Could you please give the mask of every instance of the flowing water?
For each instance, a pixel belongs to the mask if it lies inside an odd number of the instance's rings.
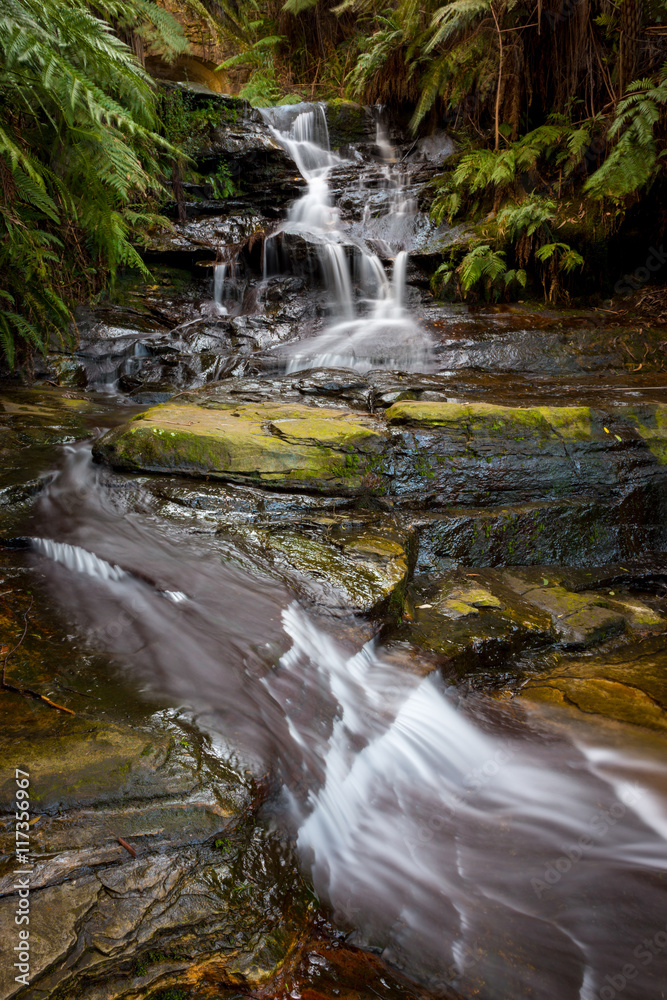
[[[351,653],[296,603],[289,590],[247,564],[229,544],[181,537],[171,523],[141,512],[141,497],[127,510],[115,476],[93,466],[88,445],[66,446],[61,468],[54,473],[33,517],[31,546],[56,598],[65,594],[67,608],[92,643],[103,648],[149,687],[207,712],[210,725],[265,766],[272,766],[285,791],[275,819],[294,835],[304,867],[311,872],[315,890],[358,944],[380,950],[384,957],[437,992],[451,986],[493,1000],[510,996],[594,1000],[632,965],[632,996],[658,996],[664,968],[667,807],[660,750],[649,739],[619,748],[584,724],[577,730],[559,727],[555,718],[489,701],[480,695],[463,699],[436,674],[421,679],[386,659],[372,642]]]
[[[361,371],[384,367],[410,371],[427,370],[431,343],[426,333],[412,317],[404,305],[407,256],[404,250],[397,251],[384,241],[387,252],[394,260],[391,278],[387,276],[380,258],[370,250],[366,242],[347,233],[333,204],[328,179],[331,169],[342,162],[330,149],[324,109],[316,106],[297,115],[288,129],[271,126],[275,137],[289,152],[307,184],[306,192],[291,208],[286,221],[267,243],[265,251],[265,277],[279,258],[271,244],[287,233],[305,237],[315,248],[327,288],[332,298],[332,318],[322,334],[293,348],[287,370],[292,372],[314,367],[346,367]],[[416,215],[416,206],[402,197],[403,179],[400,171],[392,173],[387,162],[385,175],[387,186],[392,189],[387,216]],[[388,160],[393,155],[386,139],[380,138],[378,145]],[[353,273],[357,276],[357,292],[353,285]],[[272,120],[271,112],[265,112],[267,119]]]
[[[663,996],[667,939],[667,792],[660,741],[641,732],[617,746],[617,732],[581,720],[576,726],[554,711],[462,693],[436,673],[418,676],[375,641],[364,643],[332,637],[332,622],[299,604],[293,589],[218,533],[192,534],[154,512],[140,479],[127,491],[124,478],[93,465],[89,443],[68,444],[38,499],[26,531],[34,567],[44,574],[53,599],[93,648],[103,650],[148,689],[203,712],[210,728],[274,775],[283,790],[269,806],[270,821],[294,842],[317,894],[352,942],[374,950],[436,994],[499,1000],[606,1000]],[[409,309],[406,285],[407,256],[396,236],[416,212],[390,144],[380,130],[377,139],[390,205],[382,224],[384,251],[373,253],[370,216],[358,227],[343,224],[331,196],[330,177],[342,160],[330,151],[323,109],[311,106],[288,116],[268,110],[265,116],[307,183],[286,220],[264,244],[264,287],[295,240],[305,240],[319,262],[330,300],[324,332],[290,348],[289,371],[315,367],[428,369],[433,345]],[[223,318],[239,305],[232,263],[214,269],[214,306]]]

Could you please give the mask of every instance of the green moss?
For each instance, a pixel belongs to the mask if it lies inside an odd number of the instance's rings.
[[[342,145],[362,141],[366,136],[366,111],[362,106],[354,102],[342,99],[333,99],[327,103],[326,114],[331,146],[337,148]]]
[[[667,465],[667,404],[651,404],[622,411],[619,413],[630,421],[644,440],[647,446],[656,458],[660,465]]]
[[[589,440],[591,436],[592,415],[590,407],[580,406],[570,407],[538,407],[537,409],[544,417],[553,429],[565,440]]]
[[[120,428],[107,434],[97,444],[95,453],[122,468],[185,473],[285,486],[300,486],[338,492],[364,492],[364,477],[381,466],[386,437],[382,428],[373,419],[342,410],[295,405],[265,403],[204,407],[181,403],[168,403],[150,409]]]

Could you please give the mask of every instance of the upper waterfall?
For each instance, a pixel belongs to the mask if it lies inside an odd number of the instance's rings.
[[[269,237],[265,251],[265,278],[279,259],[272,246],[285,232],[305,235],[318,258],[320,271],[331,300],[331,311],[327,328],[319,335],[290,348],[287,370],[291,372],[313,367],[338,366],[364,371],[380,367],[422,370],[427,368],[431,345],[430,338],[406,308],[407,253],[384,242],[387,258],[394,259],[392,279],[388,279],[381,259],[365,240],[350,233],[334,203],[329,179],[333,168],[350,163],[329,149],[329,137],[324,106],[316,104],[307,106],[300,105],[297,113],[275,108],[263,109],[262,113],[276,138],[290,155],[307,184],[306,191],[290,207],[286,221]],[[387,214],[414,214],[416,207],[403,194],[404,179],[387,139],[378,125],[378,146],[382,159],[382,171],[391,196],[387,200]]]

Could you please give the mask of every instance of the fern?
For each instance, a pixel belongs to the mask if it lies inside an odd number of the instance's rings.
[[[649,79],[637,80],[630,84],[627,96],[619,103],[614,121],[609,130],[609,138],[616,143],[604,162],[585,184],[584,190],[597,200],[605,198],[618,203],[650,186],[663,168],[666,149],[659,150],[655,134],[656,126],[664,115],[662,109],[667,102],[667,64],[664,65],[659,83]]]
[[[584,263],[584,258],[567,244],[557,242],[543,245],[536,252],[537,259],[544,262],[554,259],[558,265],[558,269],[562,271],[566,274],[572,273],[575,269],[583,267]]]
[[[557,206],[554,200],[536,197],[527,199],[517,204],[506,206],[498,212],[496,221],[500,237],[508,236],[510,240],[515,241],[524,235],[528,237],[532,236],[540,229],[546,226],[553,221],[556,214]]]
[[[24,351],[47,349],[50,341],[71,338],[71,307],[78,297],[91,291],[122,265],[146,269],[129,238],[134,211],[161,197],[164,163],[179,153],[157,134],[154,91],[149,77],[103,16],[140,32],[150,29],[167,52],[184,51],[188,44],[176,20],[150,0],[110,0],[89,5],[85,0],[3,0],[0,13],[0,164],[4,197],[0,205],[0,337],[7,362],[15,364],[17,342]]]

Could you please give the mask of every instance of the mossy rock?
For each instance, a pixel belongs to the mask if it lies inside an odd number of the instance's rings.
[[[314,408],[297,404],[267,403],[228,405],[212,408],[170,402],[151,409],[100,439],[95,446],[95,455],[118,468],[216,477],[238,482],[339,495],[354,495],[382,485],[382,461],[388,438],[383,426],[372,418],[333,408]]]
[[[386,419],[391,424],[416,424],[424,426],[453,428],[472,436],[486,435],[496,438],[513,438],[523,441],[527,436],[538,437],[562,437],[569,440],[588,440],[591,435],[591,411],[589,407],[542,407],[520,408],[487,403],[454,403],[404,399],[395,403],[386,410]]]
[[[319,580],[326,591],[319,598],[328,606],[337,607],[346,612],[369,612],[377,609],[386,602],[391,602],[393,611],[401,611],[409,569],[409,559],[405,544],[398,538],[371,531],[364,531],[338,540],[313,538],[288,530],[272,531],[260,535],[264,550],[271,552],[276,560],[285,562],[317,587]]]
[[[342,99],[333,99],[327,103],[325,110],[331,148],[336,149],[349,144],[366,141],[372,138],[373,121],[371,116],[366,108],[354,102]]]
[[[652,404],[627,409],[622,411],[628,420],[633,424],[660,465],[667,465],[667,404]]]
[[[267,399],[254,381],[239,379],[230,387],[224,382],[188,393],[153,409],[103,436],[95,445],[94,455],[118,468],[217,478],[274,489],[369,498],[434,509],[445,506],[517,504],[590,495],[599,501],[620,496],[634,508],[626,520],[652,527],[663,522],[667,496],[660,449],[667,448],[667,428],[660,407],[648,407],[640,425],[630,409],[611,416],[586,406],[556,407],[512,407],[479,402],[457,403],[403,398],[379,415],[317,403],[292,386],[289,398]],[[632,498],[628,492],[628,467],[632,466]]]

